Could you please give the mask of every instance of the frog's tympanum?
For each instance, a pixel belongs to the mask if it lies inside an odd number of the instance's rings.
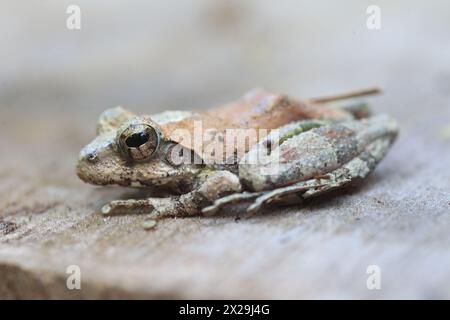
[[[384,157],[397,136],[398,128],[396,121],[387,115],[371,116],[366,102],[355,101],[356,97],[372,93],[377,90],[368,90],[326,98],[300,100],[260,90],[254,90],[236,102],[220,107],[198,112],[168,111],[159,114],[138,116],[127,110],[119,107],[105,111],[100,117],[97,128],[97,137],[81,150],[77,167],[77,175],[86,182],[97,185],[114,185],[164,190],[171,196],[140,199],[115,200],[101,208],[104,214],[137,211],[150,213],[152,217],[181,216],[215,213],[225,206],[237,203],[247,204],[247,211],[252,214],[267,204],[300,202],[305,199],[320,195],[366,177]]]

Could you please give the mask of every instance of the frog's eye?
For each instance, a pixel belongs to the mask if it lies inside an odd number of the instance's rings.
[[[119,147],[123,154],[133,160],[138,161],[146,160],[152,157],[157,151],[159,147],[160,143],[160,135],[156,129],[146,124],[132,124],[126,128],[119,134],[118,139],[118,143]]]

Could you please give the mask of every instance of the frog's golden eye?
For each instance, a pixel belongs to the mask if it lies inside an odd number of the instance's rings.
[[[160,135],[158,131],[150,125],[144,124],[132,124],[126,128],[119,134],[118,139],[118,143],[119,147],[123,154],[133,160],[137,161],[141,161],[146,160],[152,157],[158,150],[160,143]]]

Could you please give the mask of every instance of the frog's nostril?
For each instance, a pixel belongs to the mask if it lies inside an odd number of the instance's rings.
[[[98,160],[98,156],[94,153],[88,153],[86,156],[87,161],[93,163],[94,163]]]

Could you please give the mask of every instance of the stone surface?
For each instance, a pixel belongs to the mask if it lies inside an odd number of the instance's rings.
[[[279,3],[268,1],[229,2],[220,5],[205,1],[180,1],[176,9],[160,0],[147,5],[137,1],[98,3],[79,1],[82,11],[82,30],[70,31],[65,28],[67,2],[54,0],[44,6],[7,1],[0,13],[0,37],[7,45],[0,53],[0,298],[450,298],[450,139],[448,135],[450,124],[450,71],[449,6],[437,1],[380,1],[382,12],[382,30],[372,31],[366,29],[366,2],[346,0],[346,5],[321,1],[314,2],[290,1]],[[111,199],[131,197],[134,191],[85,185],[73,173],[79,149],[93,137],[96,117],[106,108],[122,104],[137,112],[150,113],[167,109],[205,107],[232,100],[250,88],[258,86],[300,96],[318,96],[372,85],[384,87],[385,95],[373,100],[376,112],[389,112],[399,119],[402,128],[399,139],[385,160],[363,184],[330,197],[313,200],[306,205],[272,210],[250,219],[237,219],[235,211],[213,218],[166,219],[147,232],[141,228],[145,216],[125,215],[105,218],[99,214],[100,207]],[[66,268],[78,264],[82,274],[82,290],[68,290]],[[368,265],[378,265],[381,269],[381,290],[367,290]]]

